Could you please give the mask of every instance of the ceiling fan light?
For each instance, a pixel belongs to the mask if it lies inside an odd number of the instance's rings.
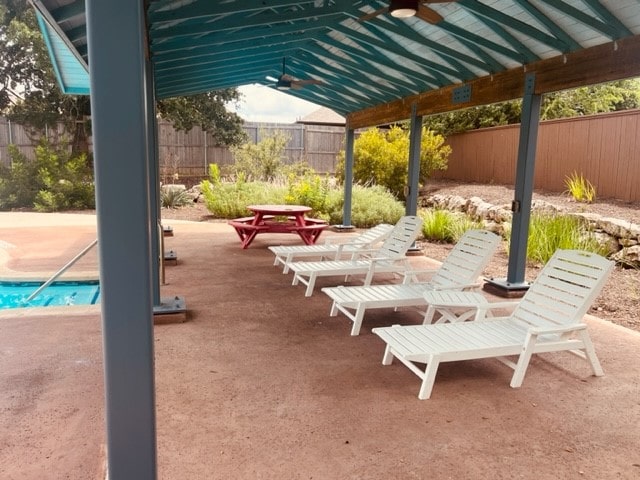
[[[418,7],[418,1],[408,0],[392,0],[389,5],[389,12],[393,17],[398,18],[405,18],[413,16],[417,13]]]

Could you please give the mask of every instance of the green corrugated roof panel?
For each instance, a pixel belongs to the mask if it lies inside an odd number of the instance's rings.
[[[74,95],[88,95],[90,92],[89,74],[87,68],[76,56],[54,28],[46,22],[40,13],[37,13],[38,24],[44,38],[58,83],[63,93]]]

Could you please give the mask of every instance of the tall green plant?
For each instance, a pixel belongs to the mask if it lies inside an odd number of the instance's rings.
[[[548,261],[557,249],[575,249],[589,251],[603,255],[607,254],[606,249],[589,229],[587,223],[578,217],[567,215],[556,215],[540,213],[534,213],[531,217],[529,228],[529,232],[527,248],[527,258],[532,261],[544,264]]]
[[[404,188],[408,181],[409,133],[399,126],[394,126],[387,130],[382,130],[375,128],[363,132],[354,143],[354,180],[363,185],[380,185],[385,187],[398,198],[404,198]],[[446,170],[448,157],[451,152],[450,147],[444,144],[444,138],[440,135],[423,128],[422,135],[420,159],[420,180],[424,181],[436,170]],[[337,170],[339,179],[344,181],[344,170],[345,152],[341,151],[338,157],[338,165]]]
[[[451,243],[456,243],[466,231],[473,229],[482,228],[482,224],[471,219],[468,215],[458,212],[458,213],[440,209],[427,209],[420,212],[423,222],[422,230],[425,238],[435,241]]]
[[[590,203],[594,201],[596,197],[596,190],[592,183],[576,172],[573,173],[565,178],[565,184],[567,188],[567,192],[572,196],[575,201]]]

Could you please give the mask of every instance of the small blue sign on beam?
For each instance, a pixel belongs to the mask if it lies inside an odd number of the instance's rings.
[[[452,104],[468,103],[471,99],[471,85],[464,85],[453,89],[452,95]]]

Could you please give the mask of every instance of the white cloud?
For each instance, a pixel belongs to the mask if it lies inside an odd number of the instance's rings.
[[[286,123],[292,123],[318,109],[319,105],[286,94],[265,86],[256,84],[242,86],[238,88],[242,95],[242,99],[237,106],[227,106],[228,109],[237,113],[246,121],[255,122]]]

